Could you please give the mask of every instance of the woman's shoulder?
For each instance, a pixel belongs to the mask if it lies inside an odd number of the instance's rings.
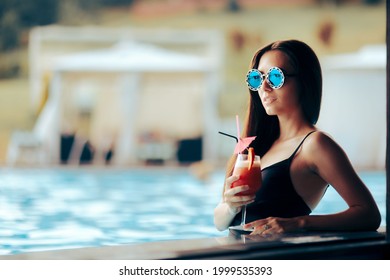
[[[335,143],[335,142],[331,136],[327,133],[323,131],[319,130],[314,130],[309,136],[307,140],[308,143],[310,143],[310,145],[325,145],[331,143]]]
[[[342,148],[341,148],[331,135],[325,132],[320,130],[317,130],[312,133],[307,138],[305,142],[305,147],[307,152],[312,155],[314,154],[320,156],[324,154],[325,153],[338,153],[343,152]]]

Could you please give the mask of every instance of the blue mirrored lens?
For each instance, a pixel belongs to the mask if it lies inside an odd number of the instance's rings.
[[[259,71],[255,70],[251,70],[248,74],[247,79],[248,86],[252,89],[258,89],[261,85],[263,81],[263,79]]]
[[[284,81],[284,77],[282,72],[278,69],[272,69],[268,74],[268,79],[270,83],[272,86],[277,88],[281,87]]]

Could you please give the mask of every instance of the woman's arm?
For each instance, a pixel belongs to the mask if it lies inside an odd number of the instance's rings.
[[[321,132],[317,132],[307,139],[301,153],[310,169],[333,187],[340,195],[348,205],[348,209],[342,212],[326,215],[314,215],[304,216],[288,219],[270,217],[266,219],[256,221],[247,225],[247,227],[256,227],[255,233],[267,232],[284,232],[304,230],[332,230],[344,231],[367,230],[375,230],[379,227],[381,219],[379,210],[371,194],[365,185],[357,175],[345,153],[331,138]],[[269,229],[264,230],[265,224],[268,224]]]
[[[231,223],[235,216],[235,215],[239,213],[241,209],[231,209],[227,203],[222,201],[217,205],[217,206],[214,211],[214,223],[217,229],[217,230],[222,231],[227,229]]]
[[[348,209],[342,212],[329,215],[301,217],[301,228],[311,230],[315,229],[338,230],[375,230],[379,227],[381,219],[378,208],[371,194],[365,185],[356,173],[345,153],[332,139],[323,133],[319,132],[314,134],[308,143],[308,149],[307,153],[311,154],[309,163],[312,167],[312,170],[332,186],[340,195],[348,205]]]
[[[214,223],[217,229],[221,231],[227,229],[230,225],[235,216],[241,211],[242,206],[253,202],[256,196],[252,195],[236,195],[240,192],[248,190],[250,188],[247,185],[230,188],[233,182],[240,178],[237,176],[231,176],[225,179],[224,190],[222,200],[217,206],[214,211]]]

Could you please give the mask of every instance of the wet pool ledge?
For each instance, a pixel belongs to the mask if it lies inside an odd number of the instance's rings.
[[[124,245],[45,251],[0,256],[0,260],[145,260],[168,259],[390,259],[390,245],[384,227],[375,232],[316,232],[308,233],[275,235],[255,238],[231,232],[225,237],[154,242]]]

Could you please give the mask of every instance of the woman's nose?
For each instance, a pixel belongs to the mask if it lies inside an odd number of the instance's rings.
[[[260,88],[260,90],[264,92],[271,93],[273,89],[270,86],[266,80],[264,80]]]

